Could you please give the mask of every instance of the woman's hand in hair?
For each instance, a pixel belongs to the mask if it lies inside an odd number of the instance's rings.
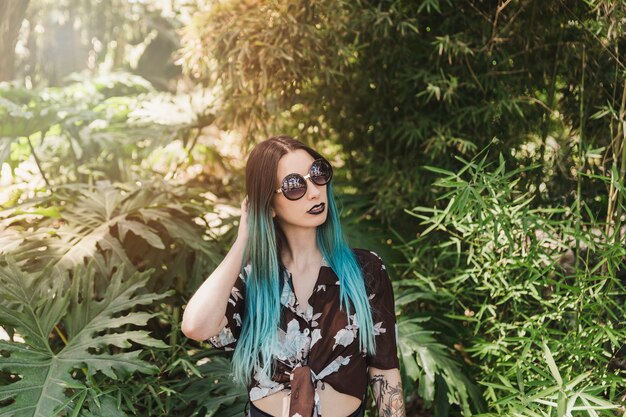
[[[202,284],[194,294],[187,304],[183,314],[181,329],[186,336],[197,341],[202,341],[219,334],[221,330],[229,322],[225,315],[232,290],[241,272],[242,262],[247,236],[247,198],[241,204],[242,211],[237,239],[222,261]]]

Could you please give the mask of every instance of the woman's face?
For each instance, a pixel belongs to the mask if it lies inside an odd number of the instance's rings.
[[[328,209],[327,198],[327,185],[320,186],[315,184],[308,178],[306,194],[298,200],[289,200],[281,193],[275,193],[273,199],[273,215],[284,230],[294,227],[316,227],[323,224],[326,221]],[[275,189],[279,189],[284,177],[292,173],[297,173],[303,176],[307,175],[314,159],[311,155],[304,150],[299,149],[286,154],[279,160],[275,185]],[[314,214],[307,212],[314,207],[323,203],[324,210],[319,214]]]

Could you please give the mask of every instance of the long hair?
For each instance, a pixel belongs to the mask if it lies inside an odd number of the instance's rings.
[[[247,162],[245,179],[249,205],[248,210],[248,237],[242,261],[242,273],[246,281],[245,310],[241,331],[233,357],[233,375],[236,380],[248,385],[254,372],[259,372],[260,377],[270,377],[274,372],[273,355],[277,340],[277,330],[280,320],[282,277],[281,249],[288,243],[278,223],[272,218],[271,203],[276,187],[276,175],[279,161],[285,154],[298,149],[306,150],[314,159],[322,158],[321,154],[289,136],[276,136],[260,143],[252,151]],[[348,315],[355,313],[359,329],[360,350],[375,354],[372,314],[361,269],[343,234],[331,182],[327,186],[328,215],[326,221],[316,229],[316,242],[325,259],[339,278],[340,288],[340,309],[346,311]],[[350,301],[354,307],[354,312],[350,312]]]

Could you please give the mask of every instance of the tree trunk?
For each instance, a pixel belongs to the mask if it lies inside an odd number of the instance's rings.
[[[13,79],[15,67],[15,48],[21,25],[25,15],[29,0],[0,0],[0,81],[8,81]]]

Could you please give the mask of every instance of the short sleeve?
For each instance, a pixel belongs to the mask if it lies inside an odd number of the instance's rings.
[[[393,288],[385,266],[381,258],[375,252],[370,252],[371,256],[371,260],[368,264],[367,271],[370,275],[370,290],[369,295],[374,327],[374,333],[376,345],[376,351],[375,355],[367,355],[367,365],[373,367],[380,369],[390,369],[399,368],[398,352],[397,345],[397,323],[395,313],[395,306]]]
[[[208,339],[208,341],[213,347],[229,351],[234,350],[240,335],[242,326],[242,321],[245,309],[245,283],[243,280],[241,273],[235,282],[228,300],[225,316],[227,320],[227,324],[221,329],[219,334]]]

